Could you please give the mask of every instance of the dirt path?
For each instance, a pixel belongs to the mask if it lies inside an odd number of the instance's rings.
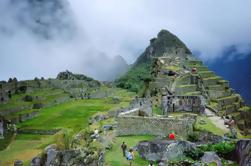
[[[218,127],[226,132],[230,131],[229,130],[224,124],[224,120],[220,117],[218,116],[213,112],[206,108],[205,111],[205,113],[207,116],[212,122],[213,123]]]

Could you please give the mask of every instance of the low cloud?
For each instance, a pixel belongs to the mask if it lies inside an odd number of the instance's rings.
[[[212,61],[223,54],[225,49],[234,45],[238,55],[243,55],[242,58],[251,50],[251,16],[249,13],[251,2],[247,1],[233,1],[225,0],[219,1],[203,0],[205,1],[195,0],[186,1],[180,0],[161,0],[157,1],[147,0],[130,0],[124,1],[108,0],[104,1],[98,0],[89,1],[85,0],[60,0],[48,1],[44,0],[40,1],[32,0],[6,0],[0,2],[0,55],[1,59],[0,64],[0,79],[5,79],[15,76],[20,79],[31,79],[36,76],[55,77],[58,72],[68,69],[74,72],[83,73],[98,79],[105,79],[103,74],[108,75],[108,66],[113,63],[104,63],[112,60],[115,56],[120,55],[124,57],[128,63],[133,63],[134,61],[149,43],[149,39],[155,36],[162,29],[166,29],[177,35],[191,50],[199,54],[202,59],[206,61]],[[113,76],[108,76],[105,78],[110,78]],[[106,72],[102,73],[106,68]]]

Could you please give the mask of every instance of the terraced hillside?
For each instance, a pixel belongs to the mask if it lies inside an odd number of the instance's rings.
[[[159,102],[161,100],[161,96],[164,95],[191,96],[201,96],[206,104],[206,106],[220,116],[231,115],[235,118],[238,126],[244,133],[251,133],[251,125],[250,121],[247,117],[251,116],[250,108],[245,106],[245,103],[241,96],[234,91],[230,86],[228,81],[218,76],[199,60],[193,56],[187,47],[175,36],[165,30],[161,30],[156,38],[150,40],[150,44],[145,51],[137,60],[130,71],[118,80],[118,86],[124,88],[131,90],[131,82],[137,80],[134,86],[139,86],[143,93],[142,95],[145,96],[157,97]],[[142,68],[144,65],[149,67]],[[145,73],[142,76],[141,73]],[[148,79],[142,78],[147,77]]]

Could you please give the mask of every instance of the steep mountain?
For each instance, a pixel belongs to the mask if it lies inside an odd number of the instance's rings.
[[[157,38],[153,38],[150,40],[150,44],[143,53],[139,56],[134,65],[135,66],[139,65],[143,63],[147,63],[156,57],[165,56],[165,54],[170,54],[182,52],[182,51],[187,54],[191,54],[191,52],[186,46],[178,37],[166,30],[162,30],[158,33]]]
[[[117,86],[135,91],[141,96],[157,98],[157,101],[162,101],[161,96],[172,97],[179,97],[183,98],[185,102],[189,102],[184,99],[192,98],[201,98],[202,104],[220,116],[230,115],[234,117],[240,130],[241,130],[245,133],[251,133],[251,121],[245,117],[251,116],[250,108],[245,105],[245,103],[243,99],[235,90],[230,87],[229,81],[225,80],[212,71],[191,53],[185,45],[175,36],[163,29],[158,35],[158,37],[151,40],[150,44],[145,51],[137,60],[130,70],[126,74],[116,81]]]
[[[191,54],[191,52],[181,40],[167,30],[162,30],[158,33],[157,37],[150,40],[150,44],[145,50],[138,58],[136,61],[125,75],[124,75],[115,81],[118,87],[129,89],[132,91],[137,92],[141,91],[144,86],[145,86],[145,82],[150,79],[152,79],[151,72],[151,67],[152,63],[155,58],[167,55],[182,56],[186,57],[187,55]]]

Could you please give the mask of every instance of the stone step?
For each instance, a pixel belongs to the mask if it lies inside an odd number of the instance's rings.
[[[216,99],[216,101],[220,106],[223,105],[228,105],[233,103],[238,102],[239,98],[237,95],[230,95],[232,96],[224,97]]]
[[[229,81],[225,80],[219,80],[217,83],[217,84],[225,86],[225,87],[229,87]]]
[[[211,71],[201,71],[197,73],[203,78],[214,77],[215,75],[215,73]]]
[[[226,87],[222,85],[210,85],[205,88],[208,90],[221,91],[225,91],[226,89]]]
[[[155,78],[155,81],[158,82],[169,82],[171,80],[169,78],[163,77],[159,77]]]
[[[193,92],[188,92],[183,95],[187,96],[195,96],[202,95],[201,91],[195,91]]]
[[[176,80],[176,84],[178,85],[181,85],[190,84],[191,80],[191,74],[189,73],[187,74],[185,74],[180,77],[179,76]]]
[[[226,112],[226,114],[230,114],[235,112],[239,110],[238,109],[236,105],[234,104],[229,104],[231,105],[227,105],[223,106],[223,110],[221,110]]]
[[[231,90],[227,89],[229,90],[218,91],[212,90],[206,90],[210,98],[211,99],[215,99],[231,96],[233,94]]]
[[[176,94],[179,95],[183,95],[184,93],[193,92],[197,90],[197,85],[195,84],[189,84],[187,85],[177,85],[175,91]]]
[[[187,67],[192,68],[196,68],[197,70],[197,72],[208,71],[209,71],[208,67],[204,66],[195,65],[191,65]]]
[[[217,81],[220,81],[222,78],[218,76],[214,76],[214,77],[203,78],[202,80],[205,87],[207,87],[211,85],[215,85],[219,82]]]
[[[190,60],[186,62],[188,63],[186,64],[191,65],[203,65],[203,62],[199,60]]]
[[[161,89],[162,88],[166,86],[169,86],[169,83],[167,82],[159,82],[155,81],[155,82],[150,83],[150,87],[153,88]]]

